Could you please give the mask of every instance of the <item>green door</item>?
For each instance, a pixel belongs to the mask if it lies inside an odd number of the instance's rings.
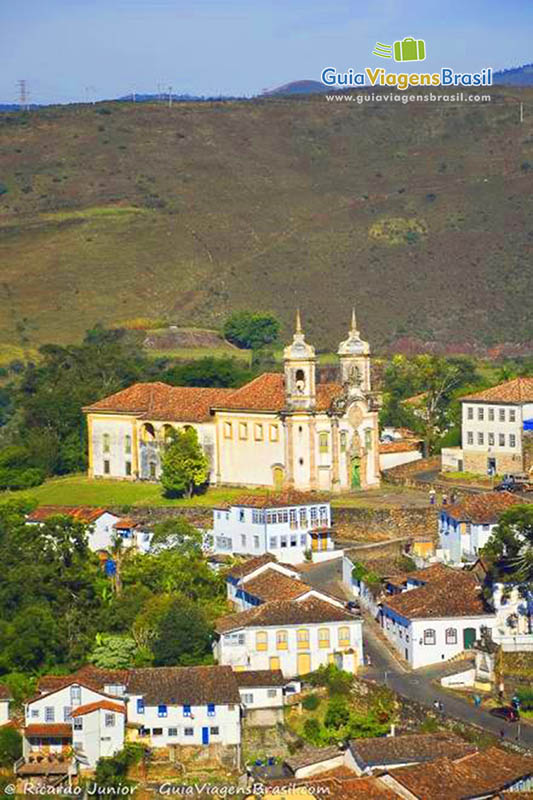
[[[361,483],[360,480],[360,457],[353,457],[351,464],[351,486],[353,489],[360,488]]]
[[[467,628],[463,630],[464,649],[471,649],[475,643],[476,637],[476,630],[473,628]]]

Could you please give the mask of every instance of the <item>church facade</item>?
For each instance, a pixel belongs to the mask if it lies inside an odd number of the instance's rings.
[[[353,314],[348,338],[338,348],[341,379],[339,383],[317,383],[315,348],[306,342],[298,313],[293,342],[284,349],[284,373],[264,373],[239,389],[218,389],[170,386],[162,383],[136,384],[86,408],[89,442],[89,477],[157,481],[160,474],[161,455],[171,429],[193,426],[210,463],[210,482],[214,484],[303,490],[339,491],[376,486],[380,483],[378,417],[380,398],[371,388],[370,351],[368,343],[362,340]]]

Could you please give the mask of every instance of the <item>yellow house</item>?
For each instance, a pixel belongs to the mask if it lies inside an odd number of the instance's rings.
[[[348,338],[339,345],[340,382],[317,383],[315,348],[306,342],[298,313],[293,341],[284,351],[284,372],[264,373],[239,389],[218,389],[170,386],[160,382],[137,384],[86,407],[89,442],[89,477],[158,480],[160,473],[161,452],[171,429],[187,426],[193,426],[210,463],[210,480],[212,484],[336,491],[376,486],[380,483],[378,421],[380,398],[371,388],[369,344],[360,338],[354,313]]]

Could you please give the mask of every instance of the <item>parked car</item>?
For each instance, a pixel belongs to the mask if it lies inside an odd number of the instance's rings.
[[[503,719],[508,722],[514,722],[519,720],[519,714],[517,710],[511,706],[503,706],[490,709],[490,715]]]

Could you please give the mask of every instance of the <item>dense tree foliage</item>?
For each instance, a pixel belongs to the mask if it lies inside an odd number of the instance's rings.
[[[224,358],[207,357],[172,366],[163,372],[160,379],[173,385],[229,388],[241,386],[255,376],[255,372],[245,366],[241,360],[234,358]]]
[[[240,347],[254,350],[276,341],[280,330],[280,323],[273,314],[247,311],[238,311],[231,314],[224,323],[224,335],[226,339]]]
[[[161,620],[159,634],[153,646],[155,664],[159,666],[182,665],[191,665],[210,662],[212,658],[211,650],[212,630],[202,609],[195,603],[182,599],[176,599]]]
[[[182,430],[173,431],[165,447],[162,458],[161,484],[167,497],[191,496],[194,490],[206,483],[209,472],[209,466],[207,458],[199,442],[195,428],[190,427]]]

